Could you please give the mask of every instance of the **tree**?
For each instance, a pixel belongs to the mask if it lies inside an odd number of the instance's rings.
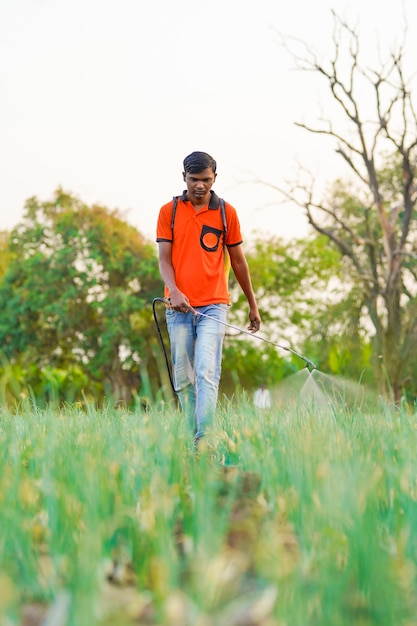
[[[8,250],[9,233],[6,231],[0,231],[0,281],[4,274],[8,265],[9,261],[9,248]]]
[[[344,293],[337,283],[331,288],[330,284],[336,275],[341,278],[343,269],[340,254],[328,246],[327,238],[315,236],[297,240],[285,241],[273,236],[266,239],[257,237],[249,244],[246,255],[251,269],[251,274],[262,321],[261,335],[279,345],[290,346],[302,352],[303,342],[315,332],[317,318],[327,313],[329,305],[339,301],[344,297]],[[247,325],[247,310],[244,297],[239,290],[236,281],[232,275],[230,285],[233,302],[238,306],[232,308],[230,316],[232,321],[243,328]],[[259,336],[255,335],[251,343],[256,343]]]
[[[340,253],[328,244],[327,236],[313,234],[303,239],[285,241],[276,237],[262,238],[258,237],[251,241],[246,252],[262,320],[261,332],[249,339],[245,333],[236,336],[236,331],[226,331],[223,365],[222,390],[229,394],[233,383],[242,386],[250,391],[264,381],[270,386],[305,366],[303,360],[293,354],[289,348],[305,355],[321,369],[357,380],[364,377],[364,371],[369,362],[369,342],[359,319],[358,293],[356,289],[346,290],[346,264]],[[229,315],[231,323],[243,329],[247,326],[247,306],[235,279],[231,276],[230,286],[233,304]],[[368,367],[365,378],[368,383],[374,382]]]
[[[283,43],[294,59],[298,69],[316,73],[326,84],[339,121],[322,119],[315,125],[296,123],[299,127],[311,133],[326,136],[336,143],[336,152],[346,164],[352,180],[348,187],[339,181],[329,198],[318,198],[312,181],[298,180],[284,187],[274,187],[287,199],[303,207],[313,229],[328,238],[348,263],[352,286],[361,295],[361,314],[365,315],[372,328],[373,342],[372,354],[376,377],[382,391],[387,382],[396,400],[400,397],[410,376],[417,347],[417,218],[416,207],[417,117],[410,84],[404,71],[405,41],[376,69],[368,69],[361,58],[359,33],[334,14],[334,54],[328,63],[322,62],[306,43],[284,38]],[[302,45],[301,53],[292,44]]]
[[[103,394],[126,403],[131,401],[141,383],[141,370],[150,361],[148,346],[152,334],[149,325],[151,301],[162,289],[154,247],[133,227],[123,220],[121,214],[96,205],[89,207],[72,195],[58,188],[51,201],[41,202],[35,197],[27,200],[23,220],[10,234],[10,260],[0,285],[0,341],[4,355],[9,361],[34,366],[51,378],[50,368],[56,371],[82,371],[90,380],[101,384]]]

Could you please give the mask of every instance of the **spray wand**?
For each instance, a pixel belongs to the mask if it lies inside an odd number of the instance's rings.
[[[196,311],[196,315],[199,315],[215,321],[228,327],[252,337],[254,337],[260,340],[270,344],[274,346],[287,351],[293,354],[304,361],[306,363],[306,367],[311,371],[318,368],[311,360],[297,352],[290,347],[281,345],[273,342],[260,335],[251,332],[240,328],[233,325],[227,322],[222,321],[212,317],[206,314]]]
[[[273,342],[260,335],[255,334],[235,326],[227,322],[222,321],[204,313],[198,311],[194,311],[195,315],[208,318],[230,328],[253,337],[289,352],[304,361],[310,372],[311,372],[318,367],[309,359],[305,356],[297,352],[292,348],[288,346],[284,346]],[[166,351],[156,314],[155,309],[155,302],[161,302],[169,306],[169,301],[164,298],[155,298],[153,301],[153,313],[155,322],[163,350],[172,386],[173,386],[170,370],[168,364],[168,360]]]

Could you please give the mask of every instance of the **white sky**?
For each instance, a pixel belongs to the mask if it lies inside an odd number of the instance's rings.
[[[402,3],[397,0],[215,0],[204,2],[185,0],[1,0],[0,13],[0,230],[10,229],[21,219],[25,200],[32,195],[48,201],[59,184],[89,204],[96,202],[126,212],[126,219],[153,241],[159,207],[183,189],[182,159],[193,150],[207,150],[218,162],[218,177],[214,189],[237,208],[245,238],[255,230],[288,237],[306,233],[306,220],[298,208],[278,205],[276,192],[249,181],[258,178],[280,185],[295,174],[298,160],[331,181],[340,171],[330,142],[313,136],[293,126],[296,120],[315,122],[314,111],[320,99],[319,78],[291,71],[292,61],[278,43],[277,32],[301,38],[323,53],[331,49],[332,9],[359,27],[362,49],[366,48],[373,60],[378,47],[383,51],[401,38],[403,23]],[[408,22],[408,52],[417,64],[417,1],[403,1]]]

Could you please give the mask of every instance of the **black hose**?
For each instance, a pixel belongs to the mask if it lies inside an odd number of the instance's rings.
[[[171,386],[174,393],[176,393],[173,380],[172,373],[168,357],[168,355],[163,338],[158,319],[157,318],[155,306],[156,302],[163,302],[166,306],[166,302],[164,298],[156,297],[152,303],[153,315],[156,327],[158,332],[159,338],[164,356],[167,370]]]

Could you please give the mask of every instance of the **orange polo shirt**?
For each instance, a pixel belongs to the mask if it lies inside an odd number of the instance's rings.
[[[166,203],[160,210],[157,225],[157,242],[172,242],[172,263],[178,288],[187,296],[192,306],[204,306],[209,304],[230,303],[230,296],[228,290],[228,277],[230,262],[227,253],[225,255],[223,244],[224,235],[221,211],[218,197],[213,191],[208,205],[196,210],[191,202],[185,200],[185,190],[177,203],[173,234],[171,226],[173,202]],[[224,243],[229,247],[239,245],[243,242],[236,209],[226,202],[226,214],[227,230]],[[165,285],[165,297],[169,297],[169,291]]]

